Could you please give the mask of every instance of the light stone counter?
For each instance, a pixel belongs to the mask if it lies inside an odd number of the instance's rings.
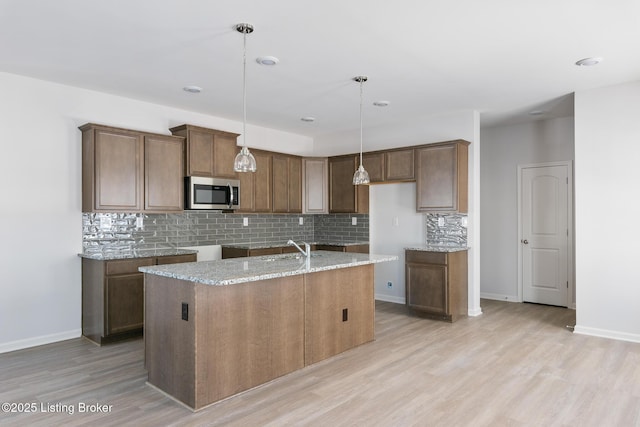
[[[389,255],[347,253],[328,251],[314,251],[309,259],[306,259],[299,254],[292,253],[288,254],[238,258],[192,263],[140,267],[139,272],[210,285],[222,286],[304,274],[398,260],[399,256]]]
[[[197,254],[197,250],[180,249],[170,248],[166,248],[164,249],[141,249],[123,250],[121,249],[112,251],[96,252],[85,252],[78,254],[79,257],[88,259],[108,261],[106,260],[128,259],[141,258],[182,255]]]
[[[469,250],[469,247],[450,246],[438,245],[422,245],[424,246],[406,247],[403,249],[408,250],[419,251],[434,252],[456,252],[465,251]]]
[[[244,249],[252,250],[253,249],[261,249],[279,247],[283,247],[290,246],[284,241],[280,243],[249,243],[227,244],[223,244],[222,247]],[[369,244],[369,241],[346,242],[326,241],[307,241],[308,244],[313,245],[335,246],[339,246],[343,247],[361,245]],[[301,244],[303,241],[299,240],[295,243]]]

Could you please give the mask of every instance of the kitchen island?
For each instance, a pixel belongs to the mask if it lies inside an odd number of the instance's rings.
[[[297,254],[286,254],[139,268],[145,275],[145,358],[150,384],[195,410],[370,341],[374,339],[374,296],[373,263],[398,260],[397,256],[317,251],[307,258]]]

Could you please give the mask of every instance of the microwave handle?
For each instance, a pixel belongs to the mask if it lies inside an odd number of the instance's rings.
[[[228,185],[230,193],[230,201],[229,208],[231,209],[233,208],[234,200],[234,196],[233,189],[230,183],[228,183]]]

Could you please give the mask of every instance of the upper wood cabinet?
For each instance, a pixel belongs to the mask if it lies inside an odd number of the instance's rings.
[[[232,178],[238,178],[233,168],[234,160],[240,148],[237,145],[237,140],[238,134],[206,128],[186,124],[169,129],[175,135],[184,137],[186,141],[185,148],[185,165],[184,176],[198,176]]]
[[[250,149],[256,160],[256,172],[245,172],[236,174],[240,181],[240,205],[239,212],[272,212],[273,208],[272,185],[272,153],[258,150]]]
[[[385,181],[411,181],[415,180],[414,167],[414,149],[402,149],[400,150],[394,150],[385,152],[385,175],[384,177]]]
[[[385,158],[383,152],[376,152],[374,153],[364,153],[362,160],[363,166],[369,175],[370,183],[380,183],[384,182],[384,163]],[[360,158],[357,158],[358,163]]]
[[[303,180],[302,184],[303,198],[303,213],[312,214],[325,214],[329,212],[328,205],[328,158],[302,158]]]
[[[380,183],[406,181],[411,181],[415,180],[414,169],[414,150],[412,149],[391,150],[365,153],[363,155],[363,165],[369,175],[371,184]]]
[[[272,157],[273,177],[273,212],[284,213],[298,213],[302,212],[302,190],[301,185],[302,175],[302,161],[300,157],[281,154],[273,153]]]
[[[353,186],[353,175],[359,163],[359,157],[354,155],[341,156],[329,158],[329,209],[330,213],[369,213],[369,187],[366,185]]]
[[[468,148],[469,142],[461,140],[429,145],[416,149],[416,170],[417,174],[416,185],[417,202],[416,206],[418,212],[453,212],[466,213],[468,208]]]
[[[183,138],[164,135],[159,135],[93,124],[87,124],[79,128],[82,132],[82,212],[166,212],[181,211],[183,207],[182,152]]]
[[[182,211],[184,207],[183,152],[184,139],[170,136],[146,135],[144,139],[144,161],[145,181],[144,210],[149,212],[154,211],[162,212],[177,211]]]

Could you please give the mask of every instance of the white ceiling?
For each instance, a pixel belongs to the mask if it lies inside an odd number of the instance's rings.
[[[363,74],[370,78],[364,86],[364,128],[407,125],[429,116],[475,110],[480,111],[482,126],[569,115],[573,114],[572,92],[640,79],[640,0],[539,0],[533,1],[499,0],[382,0],[214,0],[0,0],[0,70],[237,120],[242,120],[242,35],[233,29],[236,23],[251,22],[256,31],[247,37],[247,122],[316,138],[358,130],[359,86],[351,78]],[[605,58],[597,67],[577,67],[575,61],[592,55]],[[275,68],[258,65],[256,56],[274,55],[281,60]],[[188,84],[205,88],[201,94],[189,94],[181,89]],[[375,100],[390,100],[389,108],[373,107]],[[314,124],[301,122],[303,115],[316,117]],[[540,116],[528,115],[531,110],[543,110]]]

